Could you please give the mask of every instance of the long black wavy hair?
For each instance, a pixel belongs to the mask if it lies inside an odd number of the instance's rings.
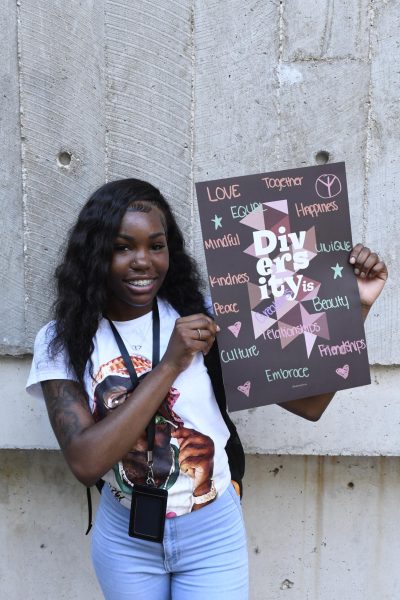
[[[145,211],[148,205],[157,207],[164,216],[170,261],[169,269],[158,295],[168,301],[182,317],[199,312],[206,312],[199,273],[195,263],[185,250],[183,236],[171,211],[170,206],[157,188],[147,182],[136,179],[125,179],[107,183],[95,191],[81,210],[76,223],[71,229],[62,261],[55,271],[56,289],[56,298],[53,308],[55,323],[54,336],[50,345],[50,349],[53,356],[62,349],[66,351],[70,366],[82,385],[87,364],[89,364],[89,372],[93,376],[93,366],[90,358],[94,348],[93,339],[99,324],[99,320],[106,311],[108,298],[107,291],[107,280],[113,252],[114,241],[117,236],[122,218],[129,206]]]

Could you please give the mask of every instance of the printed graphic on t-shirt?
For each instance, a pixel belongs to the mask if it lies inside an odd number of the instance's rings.
[[[210,437],[185,426],[184,420],[174,411],[174,406],[181,393],[172,386],[156,414],[156,429],[153,456],[153,469],[156,486],[168,490],[182,478],[186,478],[186,486],[189,480],[193,496],[201,496],[207,492],[213,478],[214,460],[214,442]],[[132,391],[132,383],[121,356],[100,366],[94,377],[93,387],[94,399],[94,419],[101,420],[126,401],[127,393]],[[125,495],[131,495],[133,484],[145,484],[148,470],[147,463],[147,437],[144,431],[130,451],[113,469],[117,485]],[[151,362],[143,356],[133,355],[131,360],[140,381],[151,369]],[[175,512],[167,515],[175,517]]]

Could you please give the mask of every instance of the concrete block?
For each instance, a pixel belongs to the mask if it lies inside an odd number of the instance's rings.
[[[284,30],[283,41],[283,52],[282,56],[284,61],[297,61],[339,59],[347,58],[352,59],[367,60],[369,48],[369,23],[370,19],[369,8],[370,0],[339,0],[316,3],[312,0],[283,0],[282,5],[282,14]]]
[[[373,367],[371,373],[372,385],[356,388],[337,393],[326,411],[319,421],[315,423],[307,421],[288,412],[276,405],[232,413],[247,452],[253,454],[290,454],[378,456],[400,456],[400,445],[398,431],[400,419],[400,407],[394,390],[398,388],[400,372],[398,367]]]
[[[73,478],[60,452],[45,452],[1,451],[0,456],[0,534],[3,541],[0,550],[0,576],[2,597],[11,600],[36,600],[40,598],[59,600],[97,600],[102,597],[90,560],[91,535],[85,536],[88,514],[85,488]],[[92,494],[95,507],[98,500],[98,493],[95,489]]]
[[[0,448],[20,448],[59,449],[58,443],[52,431],[47,414],[44,400],[33,398],[24,391],[31,363],[31,357],[25,356],[20,358],[10,357],[3,357],[0,361],[0,378],[2,382],[4,397],[8,406],[4,413],[4,417],[0,421]]]
[[[327,63],[317,62],[282,64],[277,67],[280,84],[279,100],[280,104],[280,140],[278,152],[282,168],[305,166],[316,163],[316,155],[323,150],[328,154],[330,162],[345,161],[348,181],[350,211],[354,241],[359,240],[362,233],[362,223],[364,192],[364,167],[367,115],[369,70],[368,65],[345,61]]]
[[[105,129],[103,103],[104,99],[104,65],[103,2],[91,0],[83,3],[76,0],[69,2],[40,0],[34,3],[22,2],[19,9],[20,63],[20,90],[22,112],[22,150],[24,175],[26,238],[25,273],[27,310],[26,321],[26,347],[29,348],[39,326],[48,319],[52,289],[51,276],[66,232],[87,197],[105,178]]]
[[[149,2],[124,0],[116,2],[109,0],[105,2],[105,14],[107,81],[106,102],[107,124],[107,169],[108,179],[131,177],[148,180],[159,188],[170,201],[187,236],[191,240],[192,220],[191,159],[192,131],[192,2],[188,0],[174,2],[164,1],[157,3],[157,9]]]
[[[400,408],[393,390],[397,389],[400,373],[398,368],[374,367],[372,371],[372,385],[339,392],[319,422],[313,423],[295,416],[275,405],[233,413],[232,419],[236,422],[247,453],[255,454],[334,455],[400,456],[398,425],[400,421]],[[7,400],[7,408],[0,423],[0,448],[11,449],[57,449],[58,445],[49,423],[44,401],[29,396],[24,390],[30,367],[30,356],[20,358],[4,358],[0,360],[0,378],[3,383],[4,396]]]
[[[2,5],[0,16],[0,26],[2,33],[0,37],[0,54],[2,58],[0,66],[0,81],[2,96],[2,109],[0,113],[0,159],[2,167],[2,174],[0,180],[0,203],[2,213],[0,223],[0,241],[2,250],[0,256],[0,354],[10,353],[18,354],[24,346],[25,317],[24,270],[23,243],[23,206],[20,135],[20,116],[18,64],[17,21],[16,3],[10,0],[6,0]]]
[[[227,4],[219,2],[195,2],[195,126],[194,149],[194,177],[196,181],[262,172],[277,167],[276,150],[279,123],[278,119],[277,84],[274,68],[278,59],[279,41],[279,5],[274,1],[245,3],[235,0]],[[205,272],[205,264],[200,231],[200,225],[196,204],[194,236],[196,255]]]
[[[400,477],[399,458],[367,457],[342,458],[338,457],[286,457],[252,456],[247,458],[243,505],[247,529],[250,561],[251,600],[280,600],[289,596],[292,600],[330,600],[337,598],[360,600],[392,600],[400,596],[400,579],[398,565],[400,543],[394,516],[397,512]]]
[[[399,234],[400,210],[398,184],[400,177],[399,141],[400,135],[400,106],[399,97],[400,73],[397,67],[400,61],[400,48],[398,32],[400,25],[399,2],[374,2],[374,30],[371,47],[371,69],[370,108],[368,128],[369,134],[367,145],[366,167],[368,181],[367,202],[364,208],[364,223],[365,237],[370,247],[376,249],[387,261],[389,268],[389,279],[383,294],[374,307],[367,325],[371,349],[370,355],[373,362],[384,364],[400,364],[400,299],[399,292],[400,270],[400,241]]]

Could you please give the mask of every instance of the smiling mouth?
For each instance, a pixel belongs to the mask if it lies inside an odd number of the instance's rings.
[[[134,287],[142,288],[147,287],[153,284],[154,283],[154,279],[144,279],[140,280],[127,280],[126,282],[129,286]]]

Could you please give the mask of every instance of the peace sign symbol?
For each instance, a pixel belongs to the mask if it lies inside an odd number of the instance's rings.
[[[322,174],[316,181],[315,186],[316,192],[320,198],[327,199],[336,197],[341,192],[342,188],[341,182],[337,176],[333,174]]]

